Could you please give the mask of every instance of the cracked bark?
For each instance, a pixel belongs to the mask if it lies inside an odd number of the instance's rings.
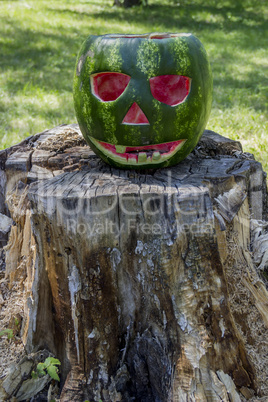
[[[21,240],[7,247],[8,275],[14,280],[19,260],[29,252],[26,268],[25,316],[23,323],[22,334],[28,353],[46,347],[62,361],[62,401],[104,400],[109,401],[218,401],[241,400],[268,395],[265,379],[268,371],[265,350],[267,334],[268,300],[265,285],[265,263],[257,254],[264,270],[260,271],[253,255],[252,224],[263,220],[263,228],[267,219],[265,176],[259,163],[243,152],[239,143],[206,131],[194,152],[182,163],[172,168],[140,173],[132,171],[114,169],[101,162],[84,142],[76,125],[58,127],[35,136],[1,154],[2,173],[6,176],[1,188],[1,194],[7,202],[9,213],[16,224],[10,230],[22,239],[25,234],[26,210],[32,225],[27,225],[28,241],[22,251]]]

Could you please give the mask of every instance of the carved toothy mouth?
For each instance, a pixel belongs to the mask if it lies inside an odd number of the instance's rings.
[[[90,139],[95,146],[99,150],[108,157],[123,165],[138,165],[136,166],[155,164],[159,164],[171,158],[183,145],[187,141],[186,139],[170,142],[158,144],[141,146],[133,146],[115,145],[111,144],[101,141],[99,141],[92,137]]]

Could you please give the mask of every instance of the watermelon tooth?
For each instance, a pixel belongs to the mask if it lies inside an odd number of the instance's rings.
[[[139,152],[138,157],[138,161],[139,163],[143,163],[147,161],[147,156],[146,152]]]
[[[115,145],[116,152],[119,153],[125,153],[126,149],[126,146],[120,145]]]
[[[138,163],[138,155],[130,154],[125,154],[127,155],[127,159],[126,157],[128,163]]]
[[[159,151],[155,151],[153,154],[152,159],[153,161],[157,161],[161,159],[161,155]]]

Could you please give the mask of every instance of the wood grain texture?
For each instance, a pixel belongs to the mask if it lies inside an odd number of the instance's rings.
[[[240,144],[209,131],[205,132],[194,152],[178,165],[169,169],[141,172],[113,169],[96,157],[84,142],[76,125],[59,127],[37,135],[19,147],[7,150],[3,155],[3,171],[6,176],[1,191],[5,196],[13,220],[17,223],[12,235],[22,240],[13,242],[14,251],[8,254],[8,275],[12,275],[23,254],[32,253],[27,263],[27,297],[23,330],[23,338],[28,352],[45,347],[61,359],[63,387],[60,400],[149,401],[237,401],[267,396],[267,336],[268,302],[265,280],[265,264],[258,270],[264,254],[253,259],[253,228],[256,235],[256,222],[267,222],[267,202],[265,176],[261,166],[251,155],[243,153]],[[28,232],[27,244],[21,245]],[[20,204],[26,206],[22,214]]]

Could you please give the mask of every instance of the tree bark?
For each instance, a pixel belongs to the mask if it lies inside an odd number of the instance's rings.
[[[124,0],[122,1],[118,0],[114,0],[114,4],[112,5],[117,6],[122,6],[122,5],[126,8],[128,8],[136,5],[140,5],[142,4],[142,0]],[[146,6],[148,4],[147,0],[146,2]]]
[[[7,202],[2,208],[3,215],[10,215],[15,223],[11,228],[6,249],[6,274],[11,284],[17,280],[18,266],[25,274],[24,290],[25,306],[22,335],[28,353],[46,348],[60,359],[62,384],[61,401],[121,401],[240,401],[268,397],[267,374],[268,299],[266,287],[267,261],[267,199],[265,175],[260,164],[249,154],[243,153],[240,144],[210,131],[205,132],[194,152],[178,165],[169,169],[141,172],[114,169],[102,162],[85,143],[76,125],[58,127],[25,140],[22,144],[2,152],[2,196]]]
[[[124,0],[124,7],[128,8],[129,7],[135,6],[136,5],[140,5],[142,4],[142,0]]]

